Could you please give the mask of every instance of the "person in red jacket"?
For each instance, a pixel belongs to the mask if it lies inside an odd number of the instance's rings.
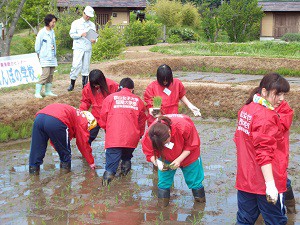
[[[102,71],[98,69],[93,69],[89,74],[89,84],[84,86],[83,90],[82,91],[82,96],[81,103],[79,109],[82,110],[87,111],[91,106],[92,108],[91,113],[93,114],[97,121],[99,121],[100,116],[100,112],[102,107],[103,100],[110,94],[116,92],[118,88],[118,84],[114,81],[105,77]],[[91,144],[92,142],[97,136],[99,132],[100,128],[99,124],[97,124],[97,126],[91,130],[90,131],[90,136],[89,143]]]
[[[132,153],[137,146],[140,139],[144,135],[146,116],[144,103],[137,95],[133,94],[134,88],[134,82],[129,78],[125,78],[120,81],[119,87],[119,91],[110,95],[104,99],[100,115],[99,124],[106,132],[105,137],[106,159],[105,171],[103,177],[103,185],[108,185],[114,177],[117,171],[120,160],[122,160],[121,165],[121,175],[126,175],[131,169],[131,158],[133,157]]]
[[[155,119],[152,113],[153,109],[153,98],[159,95],[162,99],[161,114],[178,114],[178,104],[180,100],[193,112],[195,116],[201,116],[200,110],[190,102],[186,96],[186,91],[181,81],[177,78],[173,78],[173,74],[171,69],[168,65],[164,64],[159,66],[156,74],[157,80],[149,84],[146,89],[144,93],[144,100],[146,103],[146,107],[149,113],[148,120],[148,127]]]
[[[282,126],[279,115],[274,109],[280,105],[284,99],[284,94],[290,90],[290,86],[287,80],[278,74],[273,73],[263,77],[258,87],[254,89],[246,103],[239,111],[238,116],[238,123],[234,138],[237,151],[237,167],[236,184],[238,204],[237,220],[237,224],[254,224],[261,212],[266,224],[274,224],[278,225],[287,223],[287,219],[285,211],[283,194],[286,190],[288,161],[288,149],[282,149],[280,146],[284,140],[284,136],[282,132]]]
[[[86,160],[92,169],[95,169],[94,159],[91,147],[88,142],[90,136],[89,131],[97,125],[97,121],[89,111],[81,111],[69,105],[56,103],[49,105],[37,112],[36,117],[34,121],[32,133],[31,147],[29,159],[29,174],[39,174],[41,164],[43,164],[43,161],[46,151],[49,138],[51,143],[59,155],[60,159],[60,168],[70,170],[71,168],[71,149],[70,142],[72,138],[76,138],[76,143],[79,150]]]
[[[287,152],[288,157],[289,155],[289,131],[292,124],[294,112],[286,101],[282,101],[280,105],[279,106],[275,108],[276,112],[279,114],[282,131],[283,133],[284,141],[280,143],[279,148],[280,149],[282,149]],[[287,190],[285,193],[285,205],[287,208],[287,212],[290,213],[296,213],[295,204],[295,200],[293,190],[291,184],[291,180],[287,178]]]
[[[205,202],[205,192],[202,183],[204,177],[204,173],[202,165],[202,161],[200,155],[200,138],[195,126],[191,119],[187,116],[182,114],[171,114],[162,116],[153,122],[146,132],[142,140],[142,147],[143,151],[146,156],[147,161],[151,162],[158,167],[158,195],[159,205],[165,207],[169,204],[170,194],[170,189],[173,183],[175,172],[176,174],[176,169],[180,167],[183,173],[187,185],[191,189],[196,202]]]

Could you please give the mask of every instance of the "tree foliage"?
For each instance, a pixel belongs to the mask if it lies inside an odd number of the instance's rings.
[[[123,36],[120,30],[119,31],[117,27],[111,27],[110,28],[108,24],[101,30],[100,29],[100,34],[98,38],[98,41],[93,45],[92,58],[93,61],[100,61],[106,59],[110,59],[116,57],[122,52],[125,47],[125,44]]]
[[[48,14],[50,13],[55,14],[56,9],[51,5],[49,0],[26,0],[26,1],[22,10],[21,17],[18,22],[18,26],[21,28],[29,28],[29,27],[35,32],[33,33],[37,33],[39,25],[43,25],[44,17]]]
[[[231,0],[230,3],[223,3],[220,7],[219,16],[220,14],[220,22],[222,26],[227,33],[231,42],[242,42],[246,41],[250,39],[250,34],[252,29],[255,29],[255,25],[260,22],[264,14],[260,7],[258,5],[258,0]]]
[[[57,47],[58,51],[58,55],[60,55],[60,51],[67,48],[72,50],[73,40],[69,34],[70,28],[71,30],[71,25],[74,20],[79,19],[81,15],[78,13],[76,8],[74,7],[70,7],[64,11],[60,12],[57,14],[58,20],[54,29],[56,37]]]
[[[200,16],[196,7],[193,3],[187,2],[189,3],[183,4],[177,0],[172,1],[166,0],[159,0],[150,10],[154,11],[159,21],[160,22],[168,27],[183,26],[187,26],[194,27],[198,25]]]
[[[1,13],[0,14],[0,22],[2,22],[4,26],[5,38],[5,40],[0,39],[1,53],[2,55],[6,56],[10,55],[10,47],[11,41],[15,31],[17,22],[20,16],[23,7],[26,0],[2,0],[0,4],[0,9]]]
[[[176,26],[181,24],[182,20],[181,10],[182,6],[181,2],[174,0],[176,1],[163,0],[159,0],[154,6],[154,8],[153,8],[161,23],[162,23],[168,27]]]

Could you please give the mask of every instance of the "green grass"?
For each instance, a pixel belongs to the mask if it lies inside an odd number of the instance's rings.
[[[31,136],[33,121],[33,119],[28,119],[28,120],[21,122],[17,122],[9,125],[1,124],[0,125],[0,142],[5,142],[7,141],[20,139],[27,138]]]
[[[264,42],[254,41],[256,42],[238,43],[203,43],[181,44],[169,46],[156,46],[151,48],[150,51],[179,56],[239,56],[258,57],[279,58],[300,59],[300,42],[287,43],[285,42],[263,41]]]

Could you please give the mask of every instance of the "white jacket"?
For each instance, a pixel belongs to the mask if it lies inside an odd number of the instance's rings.
[[[55,66],[57,66],[56,51],[56,45],[55,34],[53,30],[47,31],[45,26],[38,33],[35,43],[35,52],[39,54],[39,56],[40,62],[42,67]]]
[[[85,32],[87,32],[91,29],[95,30],[96,32],[96,28],[94,23],[90,21],[91,20],[86,21],[82,18],[81,18],[72,22],[71,27],[71,29],[69,33],[71,38],[73,39],[73,49],[80,49],[86,51],[91,51],[92,49],[92,44],[89,40],[84,37],[81,37],[81,34]]]

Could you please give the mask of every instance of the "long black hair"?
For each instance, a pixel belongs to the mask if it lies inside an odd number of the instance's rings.
[[[171,69],[168,65],[164,64],[160,66],[159,66],[157,70],[157,72],[156,74],[158,83],[162,86],[169,87],[170,85],[173,81],[173,74]],[[167,84],[165,86],[164,83],[166,80]]]
[[[93,69],[89,74],[89,79],[90,85],[93,95],[95,95],[97,91],[97,88],[94,86],[99,86],[101,91],[102,95],[106,97],[107,96],[110,94],[107,84],[106,79],[102,71],[98,69]]]
[[[253,100],[253,96],[256,94],[261,94],[263,88],[265,88],[269,93],[272,89],[273,90],[277,91],[275,93],[276,95],[283,92],[284,93],[285,93],[289,92],[290,88],[289,82],[283,77],[280,75],[276,73],[270,73],[272,74],[265,75],[261,81],[259,86],[254,89],[253,90],[250,95],[250,96],[246,102],[246,104],[250,104]]]

